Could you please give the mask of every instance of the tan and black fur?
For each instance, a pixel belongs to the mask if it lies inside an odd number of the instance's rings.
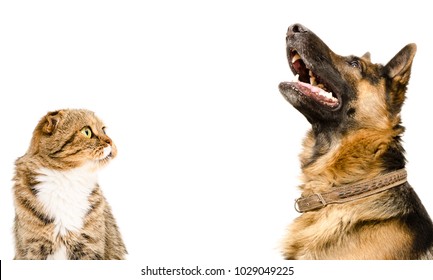
[[[90,110],[68,110],[50,112],[40,120],[34,131],[30,146],[25,155],[16,160],[16,171],[13,188],[15,211],[14,231],[16,255],[15,259],[111,259],[125,259],[126,250],[110,207],[102,193],[98,184],[95,180],[97,170],[116,156],[117,150],[113,142],[105,133],[105,126]],[[84,197],[80,203],[71,203],[75,196],[67,197],[62,197],[61,188]],[[74,221],[81,228],[63,228],[69,220]],[[66,205],[72,204],[71,208],[51,202],[51,200],[60,201]],[[54,211],[58,207],[67,213],[62,216]],[[75,180],[74,176],[82,176],[82,178],[92,178],[88,181],[79,179]],[[75,213],[82,213],[82,217],[68,217]],[[82,195],[80,190],[71,190],[71,188],[82,188]],[[63,256],[56,255],[59,251],[63,251]],[[47,186],[52,190],[46,191]]]
[[[299,81],[281,83],[279,88],[284,97],[305,116],[312,126],[303,143],[303,151],[300,156],[302,173],[302,184],[300,188],[303,196],[327,192],[336,187],[374,178],[380,175],[405,167],[404,149],[401,144],[401,136],[404,131],[401,121],[400,112],[404,101],[412,63],[416,50],[415,44],[408,44],[385,65],[371,63],[369,52],[361,57],[336,55],[320,38],[299,23],[289,26],[286,39],[288,60],[292,72],[299,75]],[[318,210],[303,213],[293,222],[283,243],[283,254],[286,259],[433,259],[433,223],[409,182],[380,193],[348,203],[328,205]]]

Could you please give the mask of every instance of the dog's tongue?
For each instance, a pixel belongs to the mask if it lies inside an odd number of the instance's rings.
[[[338,98],[333,97],[331,92],[328,92],[319,87],[314,86],[310,84],[299,81],[299,77],[297,74],[292,82],[297,83],[297,87],[305,94],[310,95],[314,95],[319,98],[328,102],[338,102]]]

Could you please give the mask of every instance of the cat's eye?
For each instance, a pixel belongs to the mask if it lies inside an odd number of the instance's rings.
[[[81,129],[81,133],[87,138],[91,138],[92,136],[92,129],[91,131],[90,127],[87,126]]]

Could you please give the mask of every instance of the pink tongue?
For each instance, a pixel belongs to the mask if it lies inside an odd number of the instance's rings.
[[[308,95],[313,96],[318,99],[322,100],[326,102],[330,102],[334,103],[338,101],[333,98],[334,97],[329,97],[330,94],[322,89],[318,87],[314,86],[310,84],[299,81],[297,81],[298,86],[302,91],[303,92]]]
[[[299,81],[298,80],[298,84],[304,88],[310,91],[311,93],[318,94],[322,89],[318,88],[320,87],[313,86],[310,84]]]

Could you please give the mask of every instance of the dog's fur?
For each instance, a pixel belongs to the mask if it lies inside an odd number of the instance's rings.
[[[293,73],[299,75],[299,81],[281,83],[279,88],[284,97],[305,116],[312,126],[303,144],[303,151],[300,156],[303,182],[301,186],[302,196],[328,192],[339,186],[374,178],[380,175],[405,167],[404,151],[401,144],[401,138],[404,128],[401,124],[400,112],[404,101],[412,63],[416,50],[416,44],[408,44],[385,65],[371,63],[369,52],[361,57],[336,55],[320,38],[299,23],[289,26],[286,39],[288,60]],[[283,254],[286,259],[433,259],[433,224],[420,200],[409,184],[406,183],[375,195],[342,204],[332,204],[318,210],[302,213],[292,224],[283,245]],[[332,92],[332,96],[322,97],[317,94],[319,88],[309,86],[310,69],[318,85],[327,92]],[[295,61],[298,54],[302,59]]]

